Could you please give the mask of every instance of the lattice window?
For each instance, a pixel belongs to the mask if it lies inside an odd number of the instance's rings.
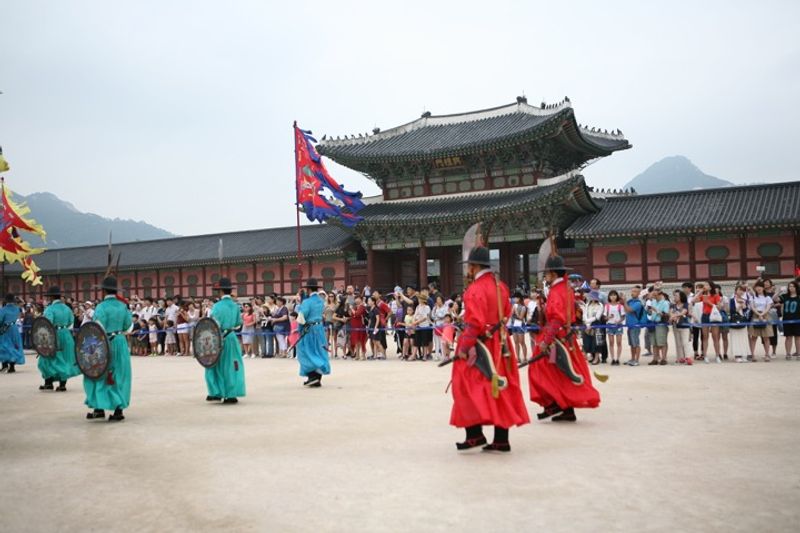
[[[82,297],[84,301],[88,301],[92,299],[92,294],[91,290],[92,286],[92,283],[88,281],[84,281],[81,285],[82,291]]]
[[[624,267],[610,267],[610,281],[615,282],[622,282],[626,281],[626,271]]]
[[[728,277],[727,263],[723,262],[719,263],[713,263],[709,265],[709,274],[712,279],[723,279]]]
[[[301,271],[298,269],[292,269],[289,274],[289,277],[291,281],[291,289],[292,295],[296,293],[300,290],[301,280]]]
[[[153,285],[153,280],[149,277],[142,278],[143,296],[146,298],[153,298],[153,293],[152,289]]]
[[[190,297],[197,297],[199,279],[197,275],[191,275],[187,276],[187,290]]]
[[[780,257],[783,251],[783,247],[778,243],[765,243],[758,246],[757,251],[762,260],[761,263],[765,268],[764,275],[775,276],[780,275],[780,262],[778,258]]]
[[[248,290],[248,277],[246,273],[240,272],[236,274],[237,296],[247,296]]]
[[[627,262],[628,258],[627,254],[623,251],[612,251],[607,254],[606,259],[609,265],[623,265]]]
[[[265,271],[262,273],[263,289],[263,295],[270,295],[275,292],[274,285],[275,273],[272,271]]]
[[[730,251],[728,247],[724,246],[712,246],[706,249],[706,257],[711,260],[723,260],[730,256]]]
[[[166,297],[173,297],[174,295],[175,278],[172,276],[166,276],[164,279],[164,292]]]
[[[321,272],[323,280],[323,288],[327,291],[331,291],[334,287],[335,269],[331,267],[324,267]]]
[[[678,250],[674,248],[665,248],[658,251],[656,255],[659,262],[661,263],[660,268],[660,278],[663,280],[677,280],[677,265],[675,264],[680,256],[680,254]]]

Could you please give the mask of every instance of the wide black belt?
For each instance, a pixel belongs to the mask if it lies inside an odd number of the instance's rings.
[[[232,328],[228,329],[223,329],[222,332],[222,336],[223,340],[225,338],[230,334],[234,332],[235,332],[235,328]]]

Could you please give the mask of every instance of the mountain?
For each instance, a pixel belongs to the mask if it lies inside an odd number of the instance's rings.
[[[173,237],[174,234],[141,221],[104,218],[94,214],[81,212],[71,204],[50,193],[34,193],[27,196],[15,195],[14,198],[18,203],[25,202],[31,210],[27,216],[42,224],[47,234],[46,243],[33,234],[25,233],[24,238],[34,246],[44,246],[48,248],[56,248],[103,244],[108,242],[109,232],[112,231],[113,241],[118,243],[131,241]]]
[[[626,184],[625,188],[634,188],[638,194],[656,193],[725,187],[734,186],[732,182],[705,174],[687,158],[683,156],[677,155],[665,158],[653,164]]]

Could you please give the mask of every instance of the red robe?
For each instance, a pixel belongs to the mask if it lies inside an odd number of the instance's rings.
[[[505,428],[523,425],[530,421],[521,390],[517,361],[508,334],[507,341],[510,357],[503,357],[501,350],[501,334],[498,329],[490,338],[483,341],[492,354],[494,364],[499,375],[507,379],[508,387],[500,392],[498,398],[492,398],[491,382],[476,368],[460,357],[454,361],[452,372],[452,392],[454,401],[450,421],[451,425],[462,428],[478,425],[493,425]],[[465,306],[464,331],[459,337],[456,353],[468,353],[478,340],[498,323],[498,300],[495,279],[491,271],[484,271],[468,288],[463,296]],[[504,317],[509,317],[511,312],[508,287],[500,282],[500,298],[504,308]]]
[[[352,312],[350,320],[350,346],[353,348],[360,346],[364,349],[366,346],[367,334],[364,319],[366,315],[366,307],[363,305],[358,305]]]
[[[576,385],[551,362],[548,356],[529,365],[528,371],[531,400],[545,407],[555,403],[561,408],[596,408],[600,402],[599,392],[592,385],[591,373],[585,357],[578,342],[577,333],[567,339],[571,320],[568,320],[567,311],[571,305],[574,309],[574,300],[567,291],[573,290],[565,278],[552,285],[545,306],[545,326],[537,336],[532,356],[536,356],[540,354],[539,346],[542,342],[549,344],[556,338],[560,339],[567,348],[575,371],[584,376],[584,384]],[[575,316],[573,310],[571,318]]]

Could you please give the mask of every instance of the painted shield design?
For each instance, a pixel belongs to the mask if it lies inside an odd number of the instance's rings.
[[[82,325],[78,331],[75,344],[76,356],[77,363],[82,373],[87,377],[91,379],[100,379],[105,373],[109,366],[111,357],[110,348],[107,336],[104,330],[100,324],[96,322],[88,322]]]
[[[219,360],[222,349],[222,340],[221,331],[216,321],[209,317],[199,320],[194,329],[193,336],[193,348],[194,356],[201,365],[206,368],[214,367]]]
[[[46,318],[41,316],[34,319],[31,328],[31,337],[34,348],[41,357],[53,357],[58,350],[56,329],[51,322]]]

